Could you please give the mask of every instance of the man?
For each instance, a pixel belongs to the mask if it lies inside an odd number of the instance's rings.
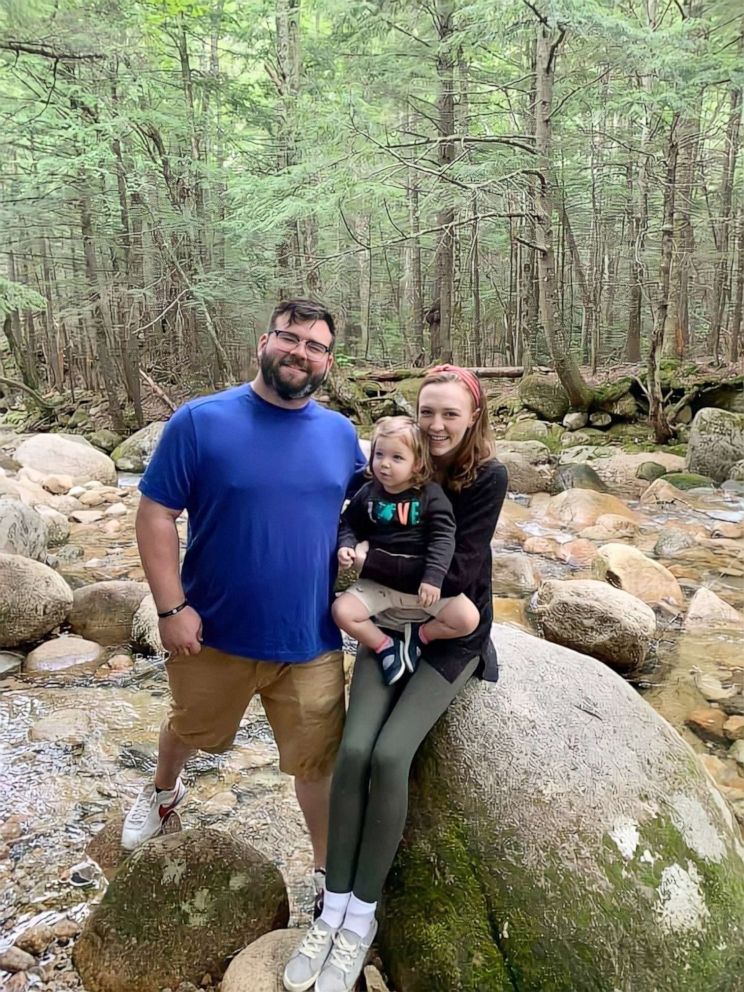
[[[340,635],[330,616],[339,514],[351,479],[365,464],[353,426],[345,417],[310,400],[330,371],[335,331],[332,315],[313,301],[296,299],[278,305],[258,346],[259,370],[253,382],[184,404],[170,419],[140,486],[142,494],[136,524],[139,551],[158,612],[173,706],[161,729],[155,780],[144,787],[126,818],[121,845],[129,850],[159,833],[165,820],[187,794],[179,773],[196,749],[218,754],[229,749],[250,700],[258,692],[278,744],[281,770],[295,777],[295,790],[313,845],[318,890],[325,862],[330,777],[344,721],[344,684]],[[190,527],[181,575],[176,519],[186,508]]]

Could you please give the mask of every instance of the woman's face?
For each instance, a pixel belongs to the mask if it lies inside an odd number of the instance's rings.
[[[448,382],[434,383],[424,386],[419,395],[418,404],[418,422],[421,429],[428,439],[432,458],[438,462],[447,461],[453,457],[463,440],[468,429],[475,421],[478,412],[474,408],[474,400],[466,386],[458,382]]]

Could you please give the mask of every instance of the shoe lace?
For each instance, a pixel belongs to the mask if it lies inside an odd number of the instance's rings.
[[[152,787],[145,786],[141,790],[129,815],[129,822],[137,827],[143,825],[149,814],[153,803],[156,798],[156,794]]]
[[[345,974],[349,974],[355,963],[355,959],[357,955],[361,938],[356,941],[352,941],[345,937],[343,933],[339,932],[336,936],[334,942],[328,961],[328,965],[335,966]]]
[[[322,951],[327,940],[327,934],[319,927],[314,923],[310,928],[303,939],[299,948],[299,953],[312,958]]]

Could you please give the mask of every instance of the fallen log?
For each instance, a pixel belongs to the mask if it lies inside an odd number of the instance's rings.
[[[372,369],[364,371],[355,371],[350,376],[353,380],[392,381],[401,381],[406,379],[423,377],[426,373],[427,369]],[[525,372],[524,367],[508,367],[474,367],[470,369],[480,378],[521,378]],[[547,369],[537,368],[533,371],[550,371]]]

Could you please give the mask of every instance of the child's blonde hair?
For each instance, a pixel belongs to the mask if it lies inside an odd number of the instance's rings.
[[[373,477],[372,468],[377,440],[381,437],[401,437],[414,456],[414,465],[410,484],[412,488],[419,488],[433,479],[434,471],[429,452],[429,447],[416,421],[410,416],[385,416],[375,423],[371,443],[371,451],[367,472],[368,476]]]

